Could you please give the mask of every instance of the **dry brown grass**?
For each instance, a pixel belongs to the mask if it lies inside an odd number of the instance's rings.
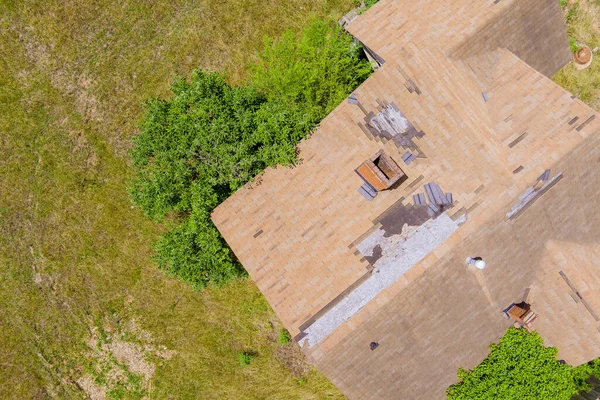
[[[125,188],[131,173],[126,154],[140,118],[141,104],[148,97],[165,95],[175,73],[186,74],[195,67],[213,68],[228,74],[232,82],[244,81],[248,65],[262,45],[263,35],[278,35],[285,27],[299,28],[313,15],[338,17],[353,5],[351,0],[314,1],[302,0],[161,1],[51,0],[46,2],[0,0],[0,399],[82,398],[85,389],[98,396],[123,397],[230,399],[296,399],[341,398],[341,394],[315,370],[299,381],[283,364],[292,366],[295,349],[278,360],[274,355],[283,352],[270,338],[274,314],[251,281],[237,281],[221,289],[211,289],[198,293],[160,273],[150,261],[152,243],[162,231],[131,207]],[[239,368],[238,353],[250,349],[258,355],[247,368]],[[103,332],[91,351],[88,343],[94,329]]]

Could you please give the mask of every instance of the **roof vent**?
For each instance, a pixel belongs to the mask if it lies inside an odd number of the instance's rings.
[[[486,263],[481,257],[477,257],[473,258],[474,257],[469,257],[466,259],[466,263],[470,265],[474,265],[477,269],[481,270],[485,269],[486,265]]]
[[[380,150],[362,164],[355,170],[361,177],[361,178],[376,190],[380,191],[388,189],[401,179],[406,176],[404,173],[392,158],[382,150]]]
[[[380,345],[376,342],[371,342],[370,345],[370,350],[373,351]]]

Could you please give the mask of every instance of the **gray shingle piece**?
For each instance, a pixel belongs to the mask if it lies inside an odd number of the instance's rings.
[[[436,204],[430,203],[428,205],[428,211],[429,215],[432,215],[439,212],[440,210],[440,209]]]
[[[440,186],[433,182],[425,185],[425,189],[431,203],[439,205],[446,205],[450,204],[447,199],[445,193],[441,190]]]
[[[348,98],[348,103],[353,104],[358,104],[359,102],[355,94],[353,92]]]
[[[537,181],[547,181],[549,178],[551,169],[547,169],[540,177],[538,177]]]
[[[452,204],[453,202],[453,197],[452,193],[448,192],[447,194],[446,192],[446,199],[448,200],[449,204]]]
[[[408,165],[414,161],[414,160],[418,158],[418,155],[414,154],[411,154],[407,160],[405,160],[405,163]]]
[[[363,189],[369,193],[372,197],[375,197],[377,194],[378,193],[376,189],[373,187],[367,182],[364,182],[366,183],[362,185]]]
[[[372,201],[374,197],[365,189],[364,185],[358,189],[358,191],[363,197],[369,201]]]
[[[443,205],[447,205],[451,203],[447,200],[446,196],[438,184],[434,183],[433,184],[433,189],[434,195],[438,200],[437,204]]]
[[[430,204],[434,204],[435,202],[435,200],[431,186],[431,183],[424,185],[424,188],[430,203]]]
[[[403,154],[402,159],[405,163],[409,157],[410,158],[412,155],[413,154],[409,151],[408,151]]]
[[[415,205],[426,205],[426,200],[424,194],[420,193],[418,194],[413,195],[413,200]]]

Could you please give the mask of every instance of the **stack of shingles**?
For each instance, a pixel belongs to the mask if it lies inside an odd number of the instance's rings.
[[[377,191],[374,187],[369,184],[365,182],[358,190],[361,195],[366,199],[370,201],[374,199],[377,195]]]
[[[425,195],[421,193],[413,195],[413,200],[416,206],[417,205],[427,206],[429,215],[432,216],[442,211],[442,209],[446,206],[452,205],[453,201],[452,193],[444,193],[439,185],[433,182],[423,185],[429,201],[430,202],[426,203]]]
[[[418,157],[418,155],[414,154],[413,154],[409,151],[407,151],[402,157],[403,162],[407,165],[408,165]]]

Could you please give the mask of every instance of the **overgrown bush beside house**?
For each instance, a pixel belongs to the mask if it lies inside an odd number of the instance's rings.
[[[529,332],[525,329],[509,328],[497,344],[490,344],[490,355],[477,366],[471,370],[459,369],[458,376],[460,382],[449,387],[447,391],[447,396],[449,400],[486,399],[541,399],[568,400],[576,394],[589,389],[586,379],[593,373],[597,372],[598,366],[593,363],[577,367],[560,362],[557,358],[558,350],[553,347],[545,347],[542,338],[535,332]]]
[[[268,38],[259,62],[254,68],[253,82],[247,86],[233,87],[227,84],[224,77],[213,72],[195,71],[189,83],[181,77],[172,86],[173,95],[169,100],[155,99],[148,101],[140,133],[135,139],[132,156],[135,174],[130,190],[132,201],[155,221],[169,221],[171,228],[156,244],[156,259],[162,270],[189,283],[198,289],[210,284],[221,284],[241,274],[243,270],[210,220],[210,212],[235,191],[270,166],[293,164],[296,160],[296,145],[334,108],[373,72],[359,45],[335,24],[315,19],[298,35],[288,31],[278,42]]]
[[[284,104],[290,108],[301,108],[305,121],[312,123],[311,128],[328,114],[339,104],[361,83],[372,73],[371,65],[365,60],[360,45],[338,27],[321,20],[313,20],[304,30],[301,35],[295,35],[292,31],[288,31],[277,41],[267,39],[259,61],[254,67],[253,86],[270,101]]]

